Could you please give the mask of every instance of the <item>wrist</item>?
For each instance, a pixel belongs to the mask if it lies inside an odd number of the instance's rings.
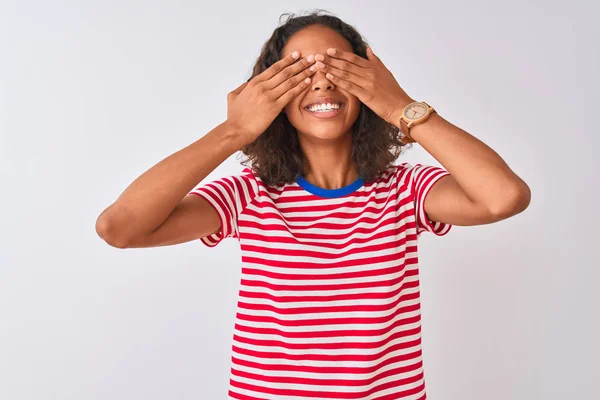
[[[439,124],[442,118],[437,112],[433,112],[427,119],[427,120],[420,124],[413,126],[410,130],[410,135],[413,140],[419,141],[419,137],[423,132],[427,132],[431,130],[433,126],[437,126],[433,129],[436,131],[439,131]]]
[[[400,129],[400,118],[406,106],[416,101],[416,100],[413,99],[409,97],[408,98],[404,98],[397,102],[396,106],[393,112],[392,113],[392,123]]]
[[[224,120],[218,127],[223,131],[220,133],[223,142],[227,144],[227,146],[231,147],[237,151],[238,151],[247,144],[244,140],[241,127],[234,123],[229,120]]]

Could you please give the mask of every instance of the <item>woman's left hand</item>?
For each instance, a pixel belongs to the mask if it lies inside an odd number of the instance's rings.
[[[354,53],[343,51],[339,49],[329,48],[326,56],[322,55],[316,56],[318,70],[326,73],[326,77],[336,85],[352,94],[374,112],[389,123],[399,126],[398,118],[406,105],[415,101],[402,89],[392,74],[378,57],[372,51],[368,46],[366,52],[368,60]]]

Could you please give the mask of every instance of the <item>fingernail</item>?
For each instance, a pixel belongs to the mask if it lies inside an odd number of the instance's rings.
[[[294,58],[298,58],[299,57],[299,53],[298,51],[294,51],[292,54],[293,59]]]

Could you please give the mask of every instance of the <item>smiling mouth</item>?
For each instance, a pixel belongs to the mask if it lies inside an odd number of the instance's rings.
[[[327,118],[335,116],[341,113],[341,112],[345,105],[346,104],[342,102],[338,103],[340,104],[339,108],[335,108],[327,110],[321,110],[311,111],[309,106],[304,108],[309,114],[318,118]]]

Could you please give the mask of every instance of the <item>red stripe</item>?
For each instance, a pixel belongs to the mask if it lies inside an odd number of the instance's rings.
[[[236,323],[235,326],[237,330],[258,334],[260,333],[274,335],[279,335],[283,337],[299,339],[303,338],[306,339],[310,338],[329,337],[358,336],[382,336],[388,333],[394,328],[404,325],[414,323],[420,320],[420,316],[413,316],[415,317],[406,318],[397,320],[384,328],[376,329],[353,329],[318,331],[287,332],[276,328],[252,327],[247,326],[240,323]],[[408,334],[413,334],[414,331],[420,331],[420,329],[413,328],[400,331]],[[261,321],[264,322],[272,322],[270,321]]]
[[[239,295],[245,298],[252,298],[271,299],[278,303],[293,302],[307,302],[353,300],[380,299],[392,298],[406,288],[415,286],[415,283],[405,282],[400,286],[393,290],[382,292],[348,294],[326,295],[308,295],[300,294],[297,296],[281,296],[268,293],[258,292],[252,292],[244,290],[240,290]],[[416,275],[418,273],[414,270],[406,270],[406,276]]]
[[[270,304],[264,304],[260,303],[256,304],[245,302],[241,300],[238,303],[238,307],[244,310],[250,310],[271,311],[280,315],[320,314],[342,312],[361,312],[365,313],[370,312],[379,312],[388,311],[393,309],[400,304],[406,302],[410,299],[419,298],[415,293],[408,293],[389,303],[381,304],[361,304],[335,305],[331,306],[325,305],[321,306],[299,307],[280,307]]]
[[[242,394],[232,391],[234,390],[228,390],[230,391],[228,393],[229,397],[240,400],[267,400],[269,399],[255,397]]]
[[[398,331],[380,340],[371,342],[361,342],[351,341],[324,343],[311,342],[301,343],[290,343],[280,340],[253,339],[235,334],[233,336],[236,341],[240,343],[245,343],[251,345],[267,347],[280,347],[295,350],[316,350],[321,349],[325,350],[352,349],[375,349],[383,346],[394,340],[413,335],[418,333],[419,329],[410,329],[412,330]],[[247,329],[238,329],[243,332]],[[267,334],[265,331],[260,333]],[[375,339],[379,336],[373,336]],[[238,323],[236,327],[240,326]]]
[[[269,359],[282,359],[300,361],[305,362],[310,361],[333,362],[337,362],[341,364],[352,362],[370,362],[378,360],[387,354],[397,350],[401,350],[416,346],[420,346],[421,340],[417,339],[408,342],[398,343],[387,347],[378,353],[372,354],[339,354],[337,355],[313,353],[299,354],[289,354],[276,351],[259,351],[241,348],[236,345],[232,345],[232,350],[236,353],[258,358]],[[407,359],[412,359],[417,357],[415,352],[406,355]]]
[[[320,366],[302,365],[298,363],[280,364],[270,364],[254,362],[242,359],[232,356],[232,363],[242,367],[248,367],[266,371],[287,371],[322,374],[369,374],[377,371],[383,367],[420,358],[423,355],[421,349],[413,352],[404,354],[396,355],[387,359],[371,365],[362,367],[347,366],[347,363],[337,366]],[[421,367],[421,362],[419,361],[415,368]]]
[[[363,271],[357,271],[338,273],[321,274],[307,273],[306,274],[273,272],[268,270],[246,267],[242,267],[242,274],[260,276],[276,279],[283,279],[292,281],[314,279],[328,280],[337,279],[347,279],[365,277],[372,277],[398,273],[403,271],[407,268],[404,264],[400,264],[389,267]],[[400,254],[405,254],[405,252],[401,252]]]
[[[370,385],[381,379],[398,374],[402,374],[417,370],[421,367],[421,361],[417,364],[390,369],[379,373],[364,379],[348,379],[314,378],[303,377],[299,378],[253,373],[232,368],[232,373],[237,376],[243,377],[247,379],[257,380],[265,382],[276,383],[304,384],[308,385],[325,386],[340,386],[344,387],[363,386]],[[414,377],[406,378],[406,382],[411,384],[416,378]]]
[[[359,289],[379,287],[390,287],[402,282],[404,280],[404,276],[400,276],[395,278],[378,281],[368,282],[358,282],[334,284],[316,284],[306,285],[284,284],[275,284],[268,282],[241,278],[241,284],[250,287],[261,287],[279,291],[296,291],[300,292],[323,291],[330,291],[352,289]],[[415,284],[418,282],[407,282],[407,285]]]
[[[258,386],[240,382],[232,378],[231,383],[233,386],[249,390],[253,390],[262,393],[280,396],[300,396],[305,398],[318,397],[332,399],[364,399],[365,397],[382,390],[412,383],[423,379],[423,374],[420,373],[412,377],[400,379],[383,384],[375,386],[367,390],[359,392],[340,392],[293,389],[282,389]],[[423,390],[423,385],[418,385],[417,387],[403,392],[397,392],[403,396],[417,393]]]

